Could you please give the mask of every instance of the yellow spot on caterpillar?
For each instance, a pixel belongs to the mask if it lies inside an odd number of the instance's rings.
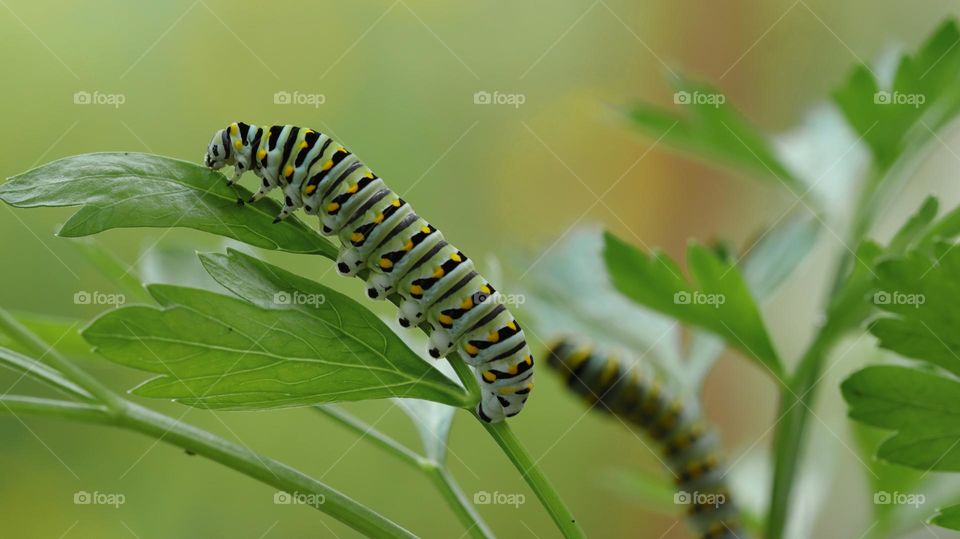
[[[364,237],[363,233],[358,232],[354,232],[351,236],[351,241],[355,243],[363,241]]]
[[[230,134],[234,136],[238,135],[239,131],[239,128],[237,123],[232,123],[230,127]]]
[[[533,387],[534,389],[534,385],[535,384],[531,383],[527,385],[526,388],[528,391],[532,391]]]
[[[421,232],[425,233],[423,234],[428,234],[431,232],[429,227],[428,226],[424,226],[422,227],[421,228]]]
[[[532,365],[533,361],[533,359],[531,355],[527,355],[524,361],[527,365]]]
[[[357,185],[359,184],[352,184],[346,191],[347,193],[352,194],[356,192],[357,192],[359,186]]]
[[[331,160],[329,160],[323,165],[322,170],[324,170],[325,171],[330,169],[333,165],[333,161]]]
[[[373,219],[373,223],[378,224],[379,224],[383,221],[385,217],[383,213],[378,213],[376,217]]]
[[[458,253],[453,253],[449,258],[455,262],[460,262],[462,259]]]
[[[306,187],[305,192],[308,195],[310,195],[316,191],[317,187],[317,185],[315,185],[311,184]]]
[[[423,288],[419,285],[411,285],[410,290],[411,294],[415,295],[419,295],[418,296],[423,294]]]
[[[491,382],[495,381],[497,378],[495,374],[491,371],[488,371],[483,373],[483,377],[486,381]]]
[[[461,304],[460,308],[464,310],[468,310],[472,308],[473,308],[474,304],[472,298],[467,297]]]
[[[338,210],[340,206],[340,204],[336,202],[331,202],[327,207],[327,211],[329,212],[333,212]]]
[[[517,374],[519,366],[519,364],[514,364],[507,369],[507,372],[512,375],[513,375]]]
[[[401,203],[399,199],[395,199],[391,204],[395,207],[400,207],[401,205]]]
[[[309,143],[308,143],[305,141],[303,141],[300,146],[300,149],[305,149],[309,147]]]
[[[293,175],[294,171],[294,167],[291,165],[287,165],[285,169],[284,170],[284,177],[289,178]]]
[[[258,151],[257,157],[262,160],[267,154],[267,150],[263,149],[262,149]]]
[[[413,242],[412,240],[408,240],[404,246],[403,250],[404,249],[406,251],[411,251],[414,246]]]
[[[344,147],[340,146],[338,149],[338,152],[346,153],[347,151]]]
[[[508,387],[502,387],[498,389],[498,393],[502,395],[505,395],[514,393],[516,391],[511,391],[512,388]]]
[[[481,287],[480,291],[485,294],[490,294],[491,292],[491,290],[489,286],[485,284]]]
[[[499,341],[499,332],[497,331],[493,331],[488,334],[487,339],[488,342],[494,343]]]
[[[618,363],[614,359],[609,358],[603,368],[600,379],[600,384],[605,385],[611,381],[618,371]]]
[[[449,326],[453,324],[453,320],[451,316],[445,314],[441,314],[438,318],[438,322],[442,325],[447,326]]]
[[[445,273],[445,272],[442,267],[437,267],[433,273],[433,277],[438,279],[443,277]]]
[[[475,346],[469,343],[468,343],[464,346],[464,350],[469,354],[467,355],[475,356],[479,351],[479,349]]]
[[[517,327],[515,321],[511,321],[506,325],[510,330],[515,331],[517,330]]]
[[[379,266],[384,269],[388,269],[392,267],[394,263],[390,260],[386,258],[381,258],[379,262]]]
[[[368,173],[365,177],[368,179],[374,179],[374,176],[372,172],[368,172]]]
[[[242,149],[243,145],[243,142],[239,139],[234,142],[234,147],[238,150]]]

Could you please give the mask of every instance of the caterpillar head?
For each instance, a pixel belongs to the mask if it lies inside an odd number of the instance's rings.
[[[214,135],[209,144],[203,162],[210,169],[217,170],[229,164],[230,153],[229,138],[226,130],[222,129]]]

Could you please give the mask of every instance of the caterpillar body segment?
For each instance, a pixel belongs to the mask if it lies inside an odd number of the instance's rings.
[[[532,389],[534,360],[519,325],[503,305],[498,291],[477,272],[473,262],[390,188],[355,155],[328,136],[316,130],[288,125],[261,127],[236,121],[212,136],[203,163],[214,171],[232,165],[235,171],[227,183],[232,185],[248,170],[259,178],[259,188],[249,200],[253,203],[278,188],[282,190],[283,208],[274,221],[278,223],[299,209],[319,217],[321,234],[337,237],[341,246],[336,262],[338,273],[350,277],[366,271],[366,291],[369,298],[382,300],[395,294],[400,298],[398,322],[406,328],[426,323],[431,327],[429,353],[434,358],[443,357],[458,349],[475,371],[482,396],[475,413],[484,421],[499,422],[520,412]]]
[[[630,365],[614,357],[598,353],[590,346],[571,338],[562,338],[550,345],[546,363],[563,377],[569,389],[583,398],[594,408],[613,414],[644,432],[660,446],[664,461],[673,473],[677,489],[675,501],[686,505],[689,524],[703,539],[746,539],[739,512],[731,497],[725,478],[725,470],[719,458],[719,441],[714,431],[709,429],[696,407],[677,397],[652,370],[641,370],[636,364]]]

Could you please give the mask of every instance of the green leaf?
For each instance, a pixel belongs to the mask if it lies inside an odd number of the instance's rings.
[[[792,173],[782,164],[765,136],[754,127],[732,106],[718,89],[707,84],[680,79],[675,86],[674,103],[686,114],[681,114],[653,105],[641,103],[627,108],[626,113],[634,125],[665,144],[701,157],[713,159],[783,185],[799,194],[805,190]]]
[[[29,313],[18,313],[14,315],[17,321],[39,337],[43,341],[52,345],[63,354],[75,359],[98,359],[90,350],[90,346],[78,333],[83,321],[51,317]],[[0,332],[0,346],[5,347],[20,353],[29,355],[33,352],[17,340],[10,337],[5,333]]]
[[[647,255],[607,232],[605,236],[606,247],[603,255],[614,286],[627,297],[644,306],[716,334],[767,368],[780,380],[783,376],[783,368],[747,286],[737,268],[722,260],[707,248],[694,244],[690,245],[687,255],[688,266],[693,279],[692,283],[683,278],[677,264],[662,252]]]
[[[960,335],[956,330],[960,315],[960,286],[957,281],[960,270],[960,250],[954,249],[952,244],[940,244],[939,263],[924,253],[915,251],[904,256],[886,260],[877,265],[878,282],[872,303],[888,314],[872,322],[870,330],[879,340],[879,345],[903,356],[923,360],[960,376]]]
[[[345,296],[263,263],[259,266],[292,290],[305,294],[323,294],[322,303],[300,308],[267,309],[236,298],[201,290],[154,284],[147,289],[163,307],[127,306],[102,315],[82,334],[108,360],[160,375],[135,388],[135,394],[157,398],[167,398],[200,408],[248,410],[394,397],[421,398],[458,406],[466,405],[463,391],[402,344],[377,318]]]
[[[58,235],[70,237],[84,236],[115,228],[143,227],[166,228],[179,226],[217,234],[263,248],[299,253],[318,254],[332,259],[336,258],[336,248],[301,221],[292,217],[279,224],[271,224],[281,207],[275,201],[265,198],[253,204],[237,205],[238,196],[246,201],[251,193],[241,187],[230,188],[221,174],[196,164],[154,155],[131,153],[99,153],[74,156],[53,162],[14,177],[0,187],[0,199],[14,207],[63,206],[83,206],[61,228]]]
[[[938,510],[937,514],[932,517],[929,522],[940,527],[960,531],[960,505],[953,505]]]
[[[141,301],[150,299],[135,271],[122,262],[111,252],[99,243],[92,240],[79,240],[68,243],[80,251],[99,272],[116,284],[129,299],[136,301]]]
[[[743,278],[757,298],[763,298],[769,295],[795,271],[815,244],[820,227],[818,221],[810,216],[788,221],[764,234],[743,257],[741,265]]]
[[[872,366],[858,371],[845,380],[841,387],[843,395],[848,404],[850,417],[863,423],[888,430],[892,430],[896,433],[879,446],[877,457],[891,462],[923,470],[960,471],[960,382],[935,373],[902,366]]]
[[[960,93],[955,82],[960,75],[960,48],[955,47],[960,40],[960,34],[953,20],[944,23],[920,48],[913,56],[905,55],[901,58],[890,86],[878,81],[866,66],[862,65],[856,67],[844,85],[834,92],[834,98],[850,124],[863,138],[872,151],[875,161],[882,169],[886,169],[909,148],[926,140],[960,110]]]

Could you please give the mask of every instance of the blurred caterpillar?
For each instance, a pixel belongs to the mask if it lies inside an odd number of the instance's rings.
[[[260,188],[249,200],[255,202],[279,186],[283,192],[283,209],[273,222],[280,222],[302,207],[308,215],[320,215],[323,235],[337,235],[341,244],[336,267],[343,276],[354,276],[365,269],[368,297],[382,300],[395,293],[401,297],[399,323],[406,328],[426,322],[431,328],[429,354],[435,358],[446,356],[460,347],[476,374],[484,393],[475,412],[485,422],[499,422],[520,412],[533,386],[533,359],[520,326],[505,307],[498,292],[475,269],[472,261],[444,239],[443,235],[421,217],[353,154],[319,131],[287,125],[262,127],[236,122],[217,132],[208,146],[203,163],[215,171],[232,164],[234,173],[228,184],[233,185],[245,171],[253,171],[261,180]]]
[[[689,505],[687,515],[691,525],[704,539],[744,539],[738,510],[731,500],[719,460],[717,437],[705,427],[703,418],[696,410],[671,394],[657,377],[639,370],[636,365],[630,366],[613,357],[603,356],[568,338],[562,338],[549,347],[547,364],[564,377],[567,385],[573,392],[582,396],[593,406],[613,414],[638,427],[661,446],[667,464],[675,474],[677,490],[675,502]]]

